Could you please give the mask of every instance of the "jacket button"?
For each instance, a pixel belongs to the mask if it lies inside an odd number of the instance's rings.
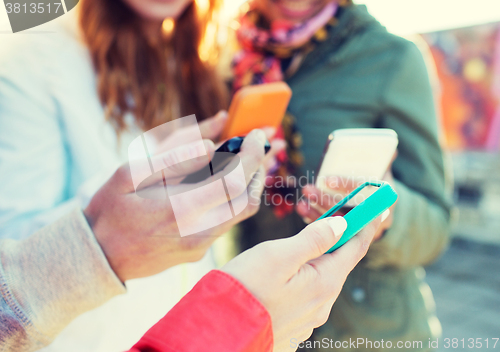
[[[359,287],[352,288],[351,295],[354,302],[359,303],[363,302],[365,300],[366,294],[364,289]]]

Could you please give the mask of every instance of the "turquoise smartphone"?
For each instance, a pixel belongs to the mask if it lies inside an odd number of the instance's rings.
[[[363,189],[369,186],[377,187],[378,189],[365,200],[350,210],[344,217],[347,223],[347,228],[338,242],[325,253],[331,253],[342,246],[370,223],[379,216],[396,202],[398,195],[388,182],[365,182],[316,220],[317,221],[331,216],[338,211]]]

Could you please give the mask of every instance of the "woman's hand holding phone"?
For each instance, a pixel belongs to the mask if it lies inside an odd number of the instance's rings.
[[[222,109],[216,115],[201,122],[198,125],[202,138],[214,141],[216,149],[225,142],[219,139],[228,121],[228,113]],[[276,166],[276,155],[286,148],[286,143],[283,139],[275,138],[276,128],[272,127],[263,127],[261,129],[265,134],[271,145],[271,150],[266,154],[262,163],[266,173]],[[159,142],[155,150],[155,154],[160,154],[166,151],[174,149],[176,146],[185,144],[186,139],[189,139],[193,134],[192,128],[196,128],[196,126],[191,126],[193,127],[180,128],[166,138]]]
[[[207,193],[201,205],[199,200],[189,198],[177,208],[175,215],[171,202],[167,199],[145,199],[138,196],[135,191],[129,165],[121,166],[111,178],[94,196],[84,213],[113,270],[122,281],[149,276],[181,263],[200,260],[217,237],[228,231],[231,227],[254,214],[259,208],[264,182],[264,174],[262,163],[264,158],[265,134],[259,130],[253,130],[244,140],[239,155],[245,178],[243,181],[236,175],[225,176],[226,184],[230,191],[232,202],[245,202],[245,209],[229,220],[217,226],[187,237],[180,237],[178,227],[179,216],[192,222],[200,222],[207,211],[216,210],[214,216],[224,216],[223,210],[217,210],[229,201],[226,195]],[[150,180],[147,188],[154,193],[165,192],[163,187],[164,181],[173,188],[187,186],[179,184],[179,179],[206,166],[208,161],[204,150],[202,155],[196,145],[188,145],[153,157],[163,159],[166,165],[170,165],[172,161],[183,159],[179,153],[187,153],[200,156],[176,168],[165,169],[165,173],[158,173],[157,178]],[[213,156],[216,146],[209,140],[204,140],[206,152]],[[194,187],[201,187],[212,180],[204,180]],[[191,205],[189,201],[198,203]]]
[[[340,239],[348,224],[342,217],[324,219],[309,225],[296,236],[278,240],[263,242],[234,258],[221,269],[241,282],[267,309],[271,317],[275,352],[296,350],[299,343],[310,337],[314,328],[321,326],[327,321],[333,304],[337,298],[348,275],[351,271],[364,256],[380,223],[379,219],[375,220],[341,248],[332,253],[324,254]]]
[[[186,139],[191,140],[193,136],[197,137],[197,129],[199,129],[202,138],[214,141],[218,141],[218,140],[226,124],[228,117],[227,111],[221,110],[215,115],[201,122],[197,125],[182,128],[181,126],[167,137],[160,141],[158,143],[155,150],[155,154],[159,154],[173,149],[180,145],[186,144]]]

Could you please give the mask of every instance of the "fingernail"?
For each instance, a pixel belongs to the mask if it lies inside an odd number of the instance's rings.
[[[344,218],[340,216],[336,216],[328,219],[328,222],[334,233],[335,237],[339,237],[343,234],[347,227],[347,223],[345,219]]]
[[[265,144],[267,140],[266,136],[264,132],[265,131],[259,130],[261,129],[256,129],[255,132],[256,138],[263,144]]]
[[[382,213],[381,218],[381,222],[384,222],[389,216],[391,211],[389,210],[391,209],[388,209]]]
[[[217,118],[220,119],[226,119],[228,115],[227,111],[220,111],[218,114]]]

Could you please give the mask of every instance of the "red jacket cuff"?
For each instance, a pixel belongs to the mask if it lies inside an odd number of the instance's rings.
[[[137,352],[141,351],[156,352],[194,352],[207,351],[230,352],[272,352],[273,342],[271,318],[263,305],[238,281],[231,276],[221,271],[213,270],[203,277],[191,291],[156,324],[152,327],[129,352]]]

